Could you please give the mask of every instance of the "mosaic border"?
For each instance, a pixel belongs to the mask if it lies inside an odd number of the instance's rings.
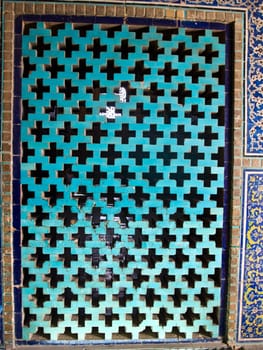
[[[15,92],[13,111],[14,124],[13,151],[13,172],[14,176],[13,185],[13,225],[14,277],[15,322],[15,327],[16,343],[19,345],[37,345],[35,344],[56,345],[96,345],[101,344],[105,345],[120,344],[186,344],[195,343],[195,344],[219,341],[225,336],[226,328],[227,294],[227,271],[228,249],[229,216],[230,180],[230,141],[232,125],[230,118],[232,108],[228,93],[230,89],[231,79],[230,67],[232,63],[232,59],[230,52],[232,37],[232,28],[231,24],[225,24],[214,22],[194,22],[186,20],[182,21],[178,20],[156,20],[154,24],[170,25],[172,24],[184,28],[219,29],[225,31],[226,35],[226,95],[225,100],[227,106],[225,116],[225,132],[227,141],[225,147],[225,173],[224,209],[222,247],[222,255],[221,298],[219,330],[219,337],[206,339],[191,339],[179,340],[175,339],[149,340],[139,340],[119,341],[115,340],[91,341],[22,341],[22,321],[21,280],[21,248],[20,221],[21,217],[20,208],[20,154],[21,150],[17,141],[20,137],[21,121],[20,122],[21,76],[20,58],[21,54],[21,30],[23,21],[47,21],[58,22],[70,20],[77,22],[92,22],[92,18],[95,23],[122,23],[121,17],[110,18],[102,17],[98,18],[90,16],[85,17],[81,16],[53,15],[46,15],[22,15],[17,18],[15,24],[15,41],[14,74]],[[127,23],[132,24],[148,23],[152,25],[152,19],[132,18],[127,17]]]
[[[237,340],[249,342],[255,340],[259,341],[263,339],[263,266],[263,249],[262,245],[263,233],[262,217],[263,213],[263,171],[251,170],[244,170],[243,205],[243,218],[241,255],[240,272],[240,298],[238,331]]]

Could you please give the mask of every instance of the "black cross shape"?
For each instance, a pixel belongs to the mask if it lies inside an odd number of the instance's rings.
[[[149,68],[145,68],[144,66],[144,62],[143,60],[141,61],[136,61],[134,67],[135,68],[129,68],[128,73],[133,74],[135,74],[135,81],[144,81],[144,75],[150,75],[151,73],[151,69]]]
[[[107,177],[107,172],[103,172],[100,167],[100,165],[94,165],[93,167],[93,171],[87,172],[86,171],[86,176],[87,178],[91,178],[93,181],[93,185],[99,185],[102,179],[106,179]]]
[[[50,231],[49,233],[45,233],[45,237],[49,240],[49,243],[50,247],[57,247],[57,241],[63,241],[64,239],[64,235],[61,233],[57,233],[57,228],[55,227],[50,227]]]
[[[30,131],[32,135],[35,135],[35,141],[37,142],[41,142],[42,140],[43,135],[49,135],[49,128],[43,128],[43,122],[41,121],[36,121],[35,124],[35,128],[31,128]]]
[[[179,187],[183,187],[185,181],[190,179],[191,178],[191,174],[184,171],[185,170],[183,166],[177,166],[176,172],[174,173],[170,173],[170,174],[169,178],[172,179],[176,180],[177,186]]]
[[[58,63],[58,59],[56,58],[51,58],[51,64],[46,66],[45,65],[45,70],[50,72],[51,74],[51,78],[57,78],[59,72],[64,72],[65,70],[65,65],[59,65]]]
[[[55,142],[50,142],[50,148],[44,150],[44,155],[49,157],[49,163],[56,163],[57,156],[58,157],[62,157],[64,153],[63,150],[64,149],[57,149],[57,143]]]
[[[171,104],[164,104],[164,110],[158,111],[157,115],[160,117],[164,118],[164,123],[167,124],[172,124],[172,118],[177,118],[178,116],[178,112],[176,111],[171,110]]]
[[[133,237],[136,249],[137,248],[141,248],[142,246],[142,242],[144,242],[148,241],[148,235],[146,234],[142,234],[142,229],[140,228],[135,228],[135,233]]]
[[[199,92],[199,97],[201,97],[205,99],[205,104],[207,105],[211,105],[213,100],[218,98],[218,92],[213,92],[212,87],[212,85],[206,85],[205,88],[205,90],[201,92]]]
[[[183,251],[183,249],[179,248],[177,248],[175,254],[173,255],[169,255],[169,259],[172,259],[174,261],[176,268],[182,268],[184,263],[189,261],[189,256],[184,254]]]
[[[149,44],[148,48],[143,48],[143,53],[148,53],[150,61],[158,61],[158,56],[164,54],[164,48],[160,48],[158,44],[158,40],[153,40],[149,42]]]
[[[78,312],[76,316],[78,317],[78,326],[81,327],[85,327],[85,321],[87,320],[91,320],[91,316],[90,314],[86,314],[86,310],[85,307],[79,307],[78,310]]]
[[[77,240],[78,244],[78,247],[85,247],[85,242],[87,241],[91,241],[92,239],[92,235],[90,234],[86,234],[85,232],[85,228],[83,227],[78,227],[78,232],[74,234],[72,234],[72,238],[73,240]]]
[[[143,136],[149,138],[150,144],[156,144],[157,139],[163,137],[163,131],[157,131],[157,126],[154,124],[150,124],[150,129],[148,131],[144,131],[143,134]]]
[[[60,260],[62,260],[64,263],[64,267],[70,268],[71,266],[71,262],[74,261],[78,261],[78,255],[76,254],[72,254],[71,250],[72,249],[68,247],[64,247],[64,253],[58,255]]]
[[[217,247],[221,248],[222,246],[222,228],[216,228],[215,233],[211,233],[209,236],[209,241],[214,241],[216,243],[216,247]]]
[[[44,307],[44,304],[45,302],[50,300],[50,295],[44,294],[43,288],[36,288],[36,293],[31,295],[36,298],[36,303],[38,307]]]
[[[214,273],[215,274],[209,274],[208,277],[209,280],[213,280],[214,282],[215,287],[220,287],[221,283],[221,270],[220,268],[215,268]]]
[[[101,128],[101,123],[97,122],[93,122],[95,123],[92,123],[92,128],[86,130],[86,136],[91,136],[92,138],[92,143],[100,143],[101,141],[101,137],[105,136],[106,138],[107,134],[107,131],[102,129]]]
[[[106,73],[107,77],[107,80],[114,80],[114,75],[118,73],[121,73],[121,67],[119,66],[115,66],[115,61],[112,59],[109,60],[108,59],[106,65],[101,67],[100,70],[101,73]]]
[[[64,84],[64,86],[60,86],[58,90],[59,90],[59,93],[64,93],[65,98],[66,100],[70,100],[73,93],[78,93],[79,88],[77,87],[79,86],[73,86],[72,84],[72,80],[70,79],[65,79]]]
[[[168,271],[170,271],[166,268],[163,268],[159,276],[160,281],[161,283],[161,287],[164,288],[168,288],[169,284],[169,281],[175,281],[175,276],[171,275],[169,275]]]
[[[29,271],[30,271],[29,268],[23,268],[23,287],[29,287],[31,281],[35,281],[36,279],[36,275],[34,274],[30,274]]]
[[[177,152],[172,152],[171,150],[171,146],[169,145],[164,145],[163,150],[162,152],[157,152],[157,158],[163,160],[163,165],[168,166],[171,164],[171,160],[173,160],[177,158]]]
[[[65,38],[65,43],[61,44],[60,45],[59,49],[65,51],[65,57],[68,58],[72,57],[72,52],[74,51],[78,51],[79,49],[79,44],[73,44],[72,39],[72,37],[69,37]]]
[[[94,206],[92,209],[91,213],[87,213],[86,215],[86,219],[91,221],[93,228],[97,227],[101,224],[100,223],[107,220],[107,216],[101,214],[101,208],[99,207]]]
[[[184,105],[186,97],[190,97],[192,96],[192,92],[191,90],[187,90],[186,87],[185,83],[179,83],[178,86],[177,90],[172,90],[171,95],[178,98],[178,103]]]
[[[59,322],[59,321],[63,321],[64,319],[64,314],[59,314],[58,311],[57,307],[52,307],[50,312],[51,313],[46,315],[50,317],[50,321],[51,327],[57,327]]]
[[[129,209],[126,207],[122,208],[121,207],[121,211],[115,215],[114,219],[119,222],[121,227],[123,228],[127,228],[128,226],[128,222],[130,221],[134,221],[134,214],[129,214]]]
[[[212,127],[210,126],[205,126],[205,128],[204,132],[200,133],[198,133],[198,139],[204,139],[204,145],[207,146],[211,146],[212,142],[212,140],[218,140],[218,133],[213,133],[212,131]]]
[[[62,171],[58,171],[58,177],[63,177],[64,179],[63,183],[66,185],[70,185],[72,181],[72,177],[73,178],[78,176],[78,172],[74,171],[72,171],[72,165],[70,164],[64,164],[64,169]]]
[[[64,211],[57,214],[59,219],[63,219],[64,223],[64,226],[68,227],[70,226],[77,221],[77,217],[78,217],[77,213],[72,212],[71,210],[71,206],[66,206],[68,205],[64,206]]]
[[[200,300],[201,304],[201,306],[207,306],[208,304],[208,300],[214,300],[214,295],[209,293],[208,292],[208,288],[202,287],[201,290],[200,294],[196,294],[196,297]]]
[[[121,171],[119,172],[115,172],[114,174],[114,178],[121,179],[121,185],[123,186],[127,186],[128,184],[129,179],[135,179],[135,173],[133,172],[129,172],[129,167],[127,166],[121,166]]]
[[[58,272],[57,268],[50,268],[50,273],[45,275],[46,278],[50,279],[50,284],[51,288],[57,288],[59,282],[65,281],[64,280],[64,275],[62,274],[58,274]]]
[[[213,50],[212,44],[206,44],[205,49],[204,51],[203,51],[198,55],[206,57],[205,58],[205,63],[212,63],[212,61],[214,57],[218,57],[218,51],[213,51],[212,48]]]
[[[39,57],[43,57],[44,53],[44,51],[49,50],[50,50],[51,46],[51,44],[49,43],[45,43],[44,38],[43,36],[38,36],[37,38],[37,42],[33,44],[32,45],[32,49],[36,50],[37,52],[37,56]]]
[[[212,174],[211,169],[210,167],[204,167],[204,172],[200,174],[198,174],[198,179],[203,180],[204,186],[206,187],[210,187],[212,181],[216,181],[217,179],[217,174]]]
[[[85,288],[85,285],[87,281],[92,281],[92,275],[87,273],[84,268],[80,268],[79,266],[78,271],[78,273],[74,275],[73,274],[73,278],[77,280],[78,282],[78,287],[81,288]]]
[[[116,193],[115,191],[115,187],[113,186],[108,186],[107,188],[107,192],[105,193],[101,193],[101,199],[103,200],[107,200],[107,205],[110,206],[114,206],[116,200],[121,200],[121,196],[122,197],[120,193]]]
[[[175,200],[177,199],[177,195],[174,193],[170,193],[171,189],[172,188],[164,186],[166,187],[163,187],[163,191],[162,193],[158,193],[156,197],[161,200],[163,201],[163,206],[167,208],[171,207],[170,206],[170,201]]]
[[[209,262],[214,261],[215,261],[215,255],[213,254],[209,254],[209,249],[207,248],[203,248],[202,250],[202,254],[196,256],[197,260],[201,261],[202,262],[202,266],[203,268],[207,268],[209,266]]]
[[[86,93],[91,94],[93,94],[93,101],[98,101],[100,97],[100,93],[106,93],[106,87],[101,87],[100,85],[100,81],[98,80],[93,80],[92,85],[92,87],[87,87],[86,89]]]
[[[192,248],[196,248],[197,242],[202,242],[202,235],[197,234],[197,229],[195,228],[190,228],[189,234],[183,236],[184,241],[190,242],[189,243],[189,247]]]
[[[161,254],[159,255],[156,254],[156,249],[152,248],[149,248],[148,253],[147,255],[142,255],[142,259],[147,261],[148,263],[148,268],[155,268],[155,264],[162,261],[162,256]]]
[[[212,215],[211,212],[210,208],[204,208],[202,214],[198,214],[197,216],[197,220],[199,220],[203,222],[203,227],[210,227],[211,221],[216,221],[217,217],[216,215]]]
[[[165,307],[160,307],[159,312],[156,314],[154,314],[155,318],[157,316],[159,320],[159,325],[162,326],[166,326],[169,319],[172,320],[173,318],[173,314],[169,314],[166,309]]]
[[[205,115],[205,113],[203,112],[199,112],[198,107],[198,105],[192,105],[191,107],[191,111],[187,111],[185,114],[186,119],[187,118],[191,118],[191,124],[193,125],[197,125],[198,123],[198,119],[201,118],[203,119]]]
[[[30,176],[34,178],[35,178],[35,183],[38,184],[42,184],[42,179],[44,178],[48,178],[49,176],[49,171],[45,170],[42,170],[42,166],[41,163],[36,163],[35,166],[35,170],[31,170],[30,172]]]
[[[167,82],[171,82],[172,80],[172,76],[177,76],[178,74],[178,69],[172,69],[172,63],[170,62],[165,62],[164,68],[162,69],[158,69],[158,75],[163,75],[164,77],[164,81]]]
[[[186,280],[188,283],[188,287],[190,288],[194,288],[195,286],[195,281],[201,281],[201,275],[195,273],[196,269],[192,268],[189,268],[188,273],[188,274],[182,276],[184,280]]]
[[[71,128],[71,122],[64,122],[64,128],[62,129],[58,129],[58,134],[64,136],[64,142],[68,143],[69,142],[71,141],[71,136],[76,135],[77,135],[78,128]]]
[[[161,298],[161,296],[160,295],[156,295],[155,292],[154,288],[147,288],[147,291],[145,296],[144,296],[146,300],[146,306],[151,307],[155,306],[154,305],[154,301],[160,300]]]
[[[43,99],[43,94],[46,92],[50,92],[50,86],[48,85],[44,85],[43,83],[43,79],[37,79],[36,81],[36,85],[32,86],[31,87],[31,91],[36,93],[36,98],[39,99]]]
[[[134,130],[130,130],[129,128],[129,124],[125,123],[122,124],[122,129],[120,130],[116,130],[115,132],[115,136],[117,137],[121,137],[121,143],[123,144],[127,144],[129,143],[129,139],[130,137],[134,137],[136,136],[136,132]]]
[[[92,112],[92,108],[87,108],[86,106],[86,102],[82,100],[78,102],[79,106],[78,108],[72,108],[72,113],[78,115],[78,120],[81,121],[85,121],[85,115],[87,114],[91,114]]]
[[[136,150],[132,152],[129,152],[129,156],[130,158],[134,158],[136,161],[135,160],[136,165],[142,165],[144,157],[145,158],[149,158],[150,152],[143,152],[143,146],[141,145],[136,145]]]
[[[134,53],[135,51],[135,46],[129,46],[129,42],[128,39],[122,39],[121,41],[121,45],[116,45],[114,51],[117,52],[121,52],[121,59],[128,59],[129,57],[129,53]]]
[[[143,275],[141,269],[137,268],[134,268],[134,270],[131,276],[133,282],[133,286],[136,288],[140,287],[142,282],[147,281],[149,280],[149,276],[145,275]]]
[[[204,70],[200,71],[199,68],[199,64],[197,63],[193,63],[192,65],[192,69],[187,71],[186,72],[185,76],[191,76],[192,78],[192,83],[198,83],[199,81],[199,77],[203,77],[205,76],[205,72]]]
[[[186,33],[187,36],[191,36],[191,38],[192,42],[199,42],[199,37],[201,36],[205,36],[205,30],[201,29],[199,30],[193,29],[195,30],[187,30]]]
[[[87,51],[93,51],[93,58],[100,58],[102,52],[107,52],[107,45],[101,45],[100,42],[101,44],[100,38],[94,38],[93,41],[93,45],[88,45],[87,47]]]
[[[137,103],[136,105],[136,109],[134,110],[130,110],[130,115],[136,117],[136,123],[143,123],[143,118],[146,117],[150,116],[150,110],[148,110],[144,109],[144,104],[142,103]]]
[[[162,228],[162,235],[156,235],[156,239],[161,241],[162,243],[162,247],[165,248],[169,248],[170,242],[175,241],[176,241],[176,237],[170,233],[169,228]]]
[[[177,55],[179,58],[179,62],[185,62],[186,55],[187,56],[191,56],[192,52],[192,50],[190,49],[186,49],[185,43],[184,42],[180,42],[178,46],[178,49],[173,49],[172,51],[172,55]]]
[[[186,294],[182,294],[182,289],[180,288],[174,288],[174,293],[169,295],[168,294],[169,298],[172,298],[174,303],[174,307],[181,307],[182,302],[185,300],[187,300],[187,296]]]
[[[185,214],[184,209],[179,207],[180,208],[177,208],[175,213],[174,214],[170,214],[170,219],[175,221],[176,223],[176,227],[181,228],[183,227],[185,221],[189,221],[190,220],[190,216],[189,214]]]
[[[79,79],[86,79],[87,72],[88,73],[92,73],[93,71],[93,66],[91,65],[87,65],[87,63],[86,59],[82,58],[83,59],[79,59],[79,64],[73,66],[73,72],[78,72],[79,74]]]
[[[161,33],[162,35],[162,40],[168,41],[172,41],[173,37],[173,35],[177,35],[178,33],[178,28],[174,27],[173,28],[167,27],[157,27],[157,33]]]
[[[32,259],[35,260],[36,260],[36,266],[39,267],[43,267],[43,265],[45,262],[50,260],[50,255],[48,254],[44,254],[43,251],[44,248],[40,247],[36,247],[36,252],[35,254],[31,254]]]
[[[149,210],[147,214],[143,214],[142,216],[143,220],[148,220],[149,226],[149,227],[153,228],[156,227],[156,222],[158,221],[162,221],[163,217],[163,215],[157,213],[157,209],[152,207],[151,207],[147,209]]]
[[[151,196],[147,193],[144,193],[143,191],[143,187],[139,186],[136,186],[135,189],[135,193],[130,193],[128,197],[134,200],[137,207],[142,207],[144,201],[149,199],[150,197]]]
[[[158,102],[158,97],[160,96],[164,96],[164,89],[158,89],[158,83],[154,83],[152,82],[149,89],[145,89],[143,93],[145,97],[146,96],[150,96],[150,102]]]
[[[87,157],[88,158],[92,158],[93,156],[93,151],[91,150],[87,150],[87,143],[78,143],[78,149],[74,150],[72,150],[72,154],[75,158],[75,155],[78,159],[78,164],[86,164]]]
[[[82,37],[86,37],[87,31],[93,31],[94,25],[92,24],[87,24],[79,23],[81,24],[76,23],[72,24],[74,25],[74,29],[78,30],[79,32],[79,36]]]
[[[198,313],[194,313],[192,310],[192,308],[188,307],[186,311],[186,312],[181,314],[184,319],[185,319],[188,326],[193,326],[194,322],[195,319],[199,320],[200,318],[200,314]]]
[[[113,144],[109,144],[108,146],[108,150],[106,151],[101,151],[101,157],[103,158],[107,158],[107,164],[110,165],[114,165],[117,158],[121,158],[122,154],[123,153],[119,151],[115,151],[115,145]]]
[[[176,138],[177,144],[178,145],[184,145],[186,139],[190,139],[191,137],[191,132],[187,131],[185,131],[185,126],[183,125],[178,125],[177,130],[178,131],[173,131],[171,132],[171,136],[172,138]]]
[[[190,203],[190,207],[197,207],[198,203],[203,200],[204,197],[203,194],[198,194],[197,188],[195,187],[191,187],[189,193],[185,193],[184,195],[184,199],[189,201]]]
[[[184,157],[185,159],[189,159],[190,161],[191,166],[196,166],[198,165],[198,161],[204,159],[205,157],[204,152],[198,152],[199,148],[198,146],[192,146],[190,151],[184,153]]]
[[[148,172],[143,172],[142,175],[143,179],[147,179],[149,181],[149,185],[151,186],[155,186],[158,181],[162,179],[163,179],[163,173],[162,171],[160,172],[157,171],[157,167],[155,166],[150,166]]]
[[[74,294],[69,287],[67,287],[64,289],[64,293],[59,295],[59,299],[61,300],[61,298],[64,299],[64,306],[67,307],[71,307],[72,300],[73,301],[79,300],[78,299],[78,295]]]

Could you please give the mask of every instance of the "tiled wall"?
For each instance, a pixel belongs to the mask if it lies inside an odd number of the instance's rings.
[[[263,339],[261,328],[262,317],[260,307],[262,302],[261,289],[261,272],[260,267],[261,245],[260,227],[261,219],[261,172],[262,163],[260,155],[262,151],[262,127],[260,119],[262,112],[261,94],[262,80],[262,47],[258,39],[261,30],[260,1],[175,1],[173,6],[159,3],[157,7],[149,2],[143,4],[138,2],[136,7],[123,2],[110,7],[100,4],[62,3],[24,2],[3,1],[4,30],[3,35],[3,65],[2,108],[2,259],[3,282],[2,287],[3,297],[4,343],[10,346],[15,343],[16,334],[21,334],[22,327],[20,298],[20,252],[20,231],[19,202],[15,195],[19,192],[19,169],[12,166],[20,163],[17,159],[20,153],[16,138],[19,133],[19,119],[15,117],[14,108],[20,98],[18,86],[20,80],[19,65],[14,59],[18,56],[14,49],[20,50],[21,42],[15,29],[15,20],[19,15],[40,14],[55,15],[109,17],[119,15],[125,20],[129,17],[158,18],[169,20],[192,21],[193,27],[197,26],[199,22],[209,23],[213,22],[227,24],[233,23],[234,38],[233,47],[234,70],[233,75],[233,99],[232,130],[232,146],[233,150],[230,204],[230,224],[228,249],[229,253],[228,272],[228,302],[226,316],[227,331],[225,339],[230,345],[241,344],[260,343]],[[15,131],[13,140],[12,129]]]

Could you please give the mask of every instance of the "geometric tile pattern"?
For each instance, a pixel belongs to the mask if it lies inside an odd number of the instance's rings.
[[[244,174],[245,175],[244,190],[243,229],[243,236],[241,270],[240,303],[239,340],[244,341],[259,340],[263,338],[262,332],[263,316],[263,293],[262,289],[263,283],[263,250],[262,246],[263,232],[262,228],[263,178],[263,171],[251,171],[247,170]]]
[[[26,23],[23,28],[22,43],[22,113],[21,134],[22,156],[21,173],[22,201],[21,208],[23,284],[22,295],[24,340],[61,340],[164,339],[168,338],[183,339],[219,338],[219,317],[221,305],[221,281],[224,180],[225,114],[225,31],[158,26],[35,21]]]

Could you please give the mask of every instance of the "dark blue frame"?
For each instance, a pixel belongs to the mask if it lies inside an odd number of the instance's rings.
[[[200,343],[225,340],[226,332],[226,322],[227,304],[229,243],[230,219],[231,170],[232,156],[232,149],[231,145],[232,133],[233,103],[233,97],[231,94],[233,83],[233,72],[230,71],[233,66],[233,29],[231,24],[216,23],[179,20],[140,18],[125,18],[125,23],[122,17],[69,16],[59,15],[22,15],[16,18],[15,25],[15,47],[14,70],[14,83],[15,89],[14,93],[13,122],[13,210],[13,225],[14,229],[13,236],[14,268],[14,289],[15,311],[15,336],[16,344],[21,345],[81,345],[144,344],[148,344],[190,343]],[[94,23],[148,25],[163,25],[187,28],[204,29],[224,30],[226,34],[225,77],[225,140],[224,167],[224,215],[223,222],[222,255],[221,294],[221,301],[219,331],[220,338],[203,340],[185,340],[179,341],[175,339],[159,340],[105,341],[22,341],[22,318],[21,285],[21,258],[20,211],[20,155],[21,151],[19,142],[21,125],[20,115],[21,109],[20,103],[21,97],[21,61],[22,25],[24,21],[43,21],[62,22],[87,23]]]

